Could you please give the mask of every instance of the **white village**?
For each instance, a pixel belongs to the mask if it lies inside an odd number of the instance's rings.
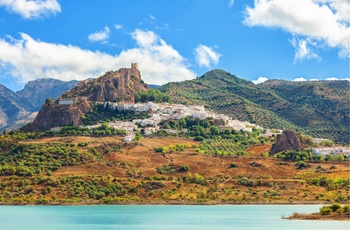
[[[144,103],[102,102],[95,102],[95,106],[102,103],[105,108],[107,107],[112,110],[116,109],[120,111],[126,110],[138,112],[148,112],[151,116],[146,119],[135,119],[129,122],[117,121],[109,122],[108,125],[113,128],[121,130],[126,130],[127,134],[124,139],[125,142],[129,142],[133,140],[137,131],[144,129],[144,135],[149,136],[158,131],[163,131],[174,134],[178,132],[177,130],[169,129],[162,129],[159,125],[160,122],[172,119],[179,120],[188,116],[202,120],[209,118],[223,120],[226,124],[218,126],[221,130],[228,129],[232,130],[252,132],[253,128],[262,130],[263,127],[249,122],[236,120],[226,115],[207,111],[205,110],[204,106],[192,105],[188,106],[180,104],[158,103],[150,102]],[[60,100],[58,104],[65,105],[73,104],[73,100]],[[97,125],[85,126],[84,127],[89,129],[101,126],[101,124],[95,124]],[[51,131],[58,131],[61,127],[53,127]],[[179,132],[185,132],[188,130],[184,129]],[[277,132],[282,133],[282,129]],[[137,125],[140,124],[141,128]]]

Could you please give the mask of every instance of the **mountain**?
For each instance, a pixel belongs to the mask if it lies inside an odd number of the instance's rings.
[[[17,96],[28,103],[33,107],[32,111],[39,111],[42,105],[45,101],[45,99],[50,97],[54,99],[61,95],[64,92],[72,88],[79,81],[74,80],[66,82],[55,79],[38,79],[33,81],[29,81],[22,90],[16,92]]]
[[[55,98],[61,94],[74,86],[78,81],[72,81],[66,82],[54,79],[39,79],[32,81],[28,82],[22,90],[16,92],[16,93],[11,90],[0,84],[0,132],[2,132],[6,129],[7,130],[12,130],[17,129],[29,122],[33,121],[37,114],[41,106],[45,101],[47,97]]]
[[[212,70],[197,79],[173,83],[169,83],[160,87],[160,90],[169,94],[171,102],[175,103],[192,104],[202,104],[206,107],[215,111],[226,114],[240,120],[246,120],[270,128],[290,129],[304,133],[315,137],[331,139],[336,142],[349,143],[349,112],[348,108],[349,92],[349,81],[321,81],[295,82],[276,80],[271,80],[259,85],[255,85],[251,82],[237,77],[229,73],[222,70]]]
[[[24,131],[40,131],[49,129],[56,126],[78,125],[81,123],[83,116],[93,108],[92,103],[97,102],[104,102],[106,101],[115,102],[123,100],[127,102],[134,101],[134,94],[139,91],[148,91],[149,87],[144,82],[141,78],[140,71],[136,68],[123,68],[116,71],[110,71],[100,77],[95,79],[82,81],[75,85],[72,89],[67,91],[54,101],[48,101],[43,105],[34,121],[26,126],[20,129]],[[65,105],[59,104],[62,99],[70,101],[71,104]]]
[[[160,85],[152,84],[148,84],[149,87],[153,89],[157,89],[161,86]]]
[[[0,130],[2,131],[5,129],[17,128],[26,123],[26,118],[32,114],[30,111],[34,108],[33,107],[20,99],[13,91],[0,84]]]

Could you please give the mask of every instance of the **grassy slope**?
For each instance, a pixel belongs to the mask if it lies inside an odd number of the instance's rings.
[[[46,144],[65,146],[70,154],[56,153],[50,156],[40,155],[38,159],[42,159],[44,164],[43,170],[39,175],[27,176],[0,176],[0,202],[4,204],[17,203],[79,203],[84,204],[101,203],[228,203],[322,203],[335,201],[348,202],[350,197],[349,186],[341,182],[349,178],[349,167],[347,162],[338,163],[334,162],[310,163],[311,167],[303,170],[297,170],[293,162],[281,165],[281,161],[272,157],[261,157],[259,152],[266,152],[270,145],[254,147],[250,149],[256,155],[218,157],[197,153],[193,145],[200,144],[189,139],[173,138],[142,138],[137,145],[130,144],[122,147],[120,151],[115,151],[114,146],[122,145],[122,141],[115,137],[96,138],[84,136],[66,137],[56,137],[20,142],[24,145],[29,145],[39,149]],[[191,147],[181,151],[174,151],[170,153],[155,153],[153,147],[168,146],[189,143]],[[61,165],[58,170],[47,176],[47,162],[52,162],[56,160],[53,156],[68,165]],[[333,179],[334,183],[329,186],[312,185],[307,179],[318,178]],[[38,153],[34,151],[28,154],[22,154],[16,155],[15,162],[23,160],[29,163],[34,161]],[[190,178],[189,172],[194,178],[197,173],[204,177],[202,181],[206,184],[184,181],[184,177]],[[169,166],[175,170],[166,174],[160,174],[159,169]],[[178,171],[183,165],[188,165],[191,169],[187,172]],[[252,162],[260,163],[262,167],[251,167]],[[93,154],[88,154],[91,147],[98,151]],[[89,143],[84,147],[78,147],[78,143]],[[229,167],[231,163],[235,163],[239,166],[235,168]],[[71,150],[75,148],[78,150],[73,155]]]
[[[321,81],[319,82],[298,82],[276,81],[269,81],[263,84],[255,85],[248,81],[236,77],[222,70],[213,70],[194,80],[175,83],[169,83],[159,88],[170,95],[170,99],[173,103],[196,104],[203,104],[208,108],[231,116],[241,120],[247,120],[264,126],[270,128],[286,128],[300,131],[315,137],[329,138],[337,142],[349,143],[349,113],[348,109],[349,89],[348,81],[330,82]]]

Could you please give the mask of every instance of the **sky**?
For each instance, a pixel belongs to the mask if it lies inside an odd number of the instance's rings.
[[[15,91],[22,89],[28,81],[40,78],[56,78],[64,81],[96,78],[108,71],[129,67],[131,62],[138,62],[142,77],[147,83],[160,85],[170,82],[193,79],[213,69],[222,69],[230,73],[258,84],[270,79],[280,79],[297,81],[349,79],[350,41],[350,0],[170,0],[27,0],[0,0],[0,83]]]

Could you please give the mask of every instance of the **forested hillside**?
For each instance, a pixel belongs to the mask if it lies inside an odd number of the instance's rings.
[[[292,82],[276,80],[268,81],[262,84],[255,85],[249,81],[241,79],[222,70],[213,70],[196,79],[182,82],[173,83],[169,83],[160,87],[160,90],[169,94],[171,103],[198,104],[203,104],[208,108],[228,115],[240,120],[245,120],[259,124],[269,128],[292,129],[316,137],[331,139],[336,142],[349,143],[349,112],[348,108],[349,92],[349,81],[324,81]]]

